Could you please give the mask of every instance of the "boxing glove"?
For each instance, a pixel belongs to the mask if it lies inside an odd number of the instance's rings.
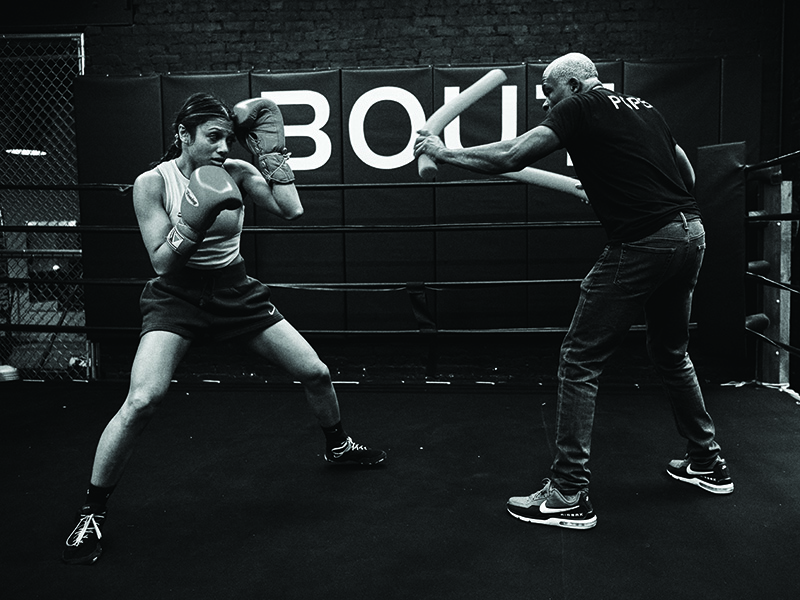
[[[183,256],[191,255],[195,251],[218,216],[224,210],[235,210],[242,206],[242,197],[239,188],[224,168],[213,166],[204,166],[197,169],[191,174],[189,183],[181,201],[178,221],[167,236],[167,242],[174,251]]]
[[[268,182],[287,184],[294,182],[295,178],[288,161],[290,154],[285,147],[284,123],[282,115],[277,105],[271,100],[264,98],[254,98],[240,102],[234,106],[234,126],[237,139],[257,158],[259,170]]]

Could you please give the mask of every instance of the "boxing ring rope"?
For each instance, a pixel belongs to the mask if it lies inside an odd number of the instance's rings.
[[[306,333],[346,334],[411,333],[435,331],[441,333],[521,333],[566,331],[565,327],[473,329],[440,329],[435,326],[424,298],[424,291],[444,291],[450,289],[526,285],[580,284],[581,278],[561,278],[557,279],[540,279],[472,281],[336,283],[295,283],[269,282],[269,287],[315,291],[376,292],[391,292],[406,291],[410,297],[413,311],[419,326],[416,330],[302,330]],[[546,229],[570,227],[599,227],[599,221],[551,221],[547,222],[470,223],[406,225],[288,226],[245,226],[242,234],[285,233],[354,233],[428,231],[455,231],[513,229]],[[144,286],[149,278],[63,278],[55,282],[34,277],[6,277],[0,277],[0,284],[56,284],[64,286],[75,285],[121,285]],[[37,231],[83,233],[139,233],[137,226],[85,226],[43,225],[21,226],[2,226],[4,232],[33,232]],[[53,326],[0,324],[0,330],[45,332],[54,331],[81,333],[104,331],[133,331],[137,328],[110,326],[97,327],[87,326]],[[81,251],[1,250],[0,257],[11,258],[28,258],[44,255],[49,256],[80,257]],[[107,184],[117,189],[122,186]]]
[[[767,383],[788,386],[790,356],[800,357],[800,349],[790,344],[791,335],[790,322],[791,295],[800,293],[791,286],[791,255],[793,234],[792,229],[800,218],[800,213],[794,212],[792,204],[792,182],[783,180],[781,165],[800,160],[800,150],[776,158],[751,165],[745,165],[742,170],[747,180],[756,181],[763,206],[760,210],[749,211],[746,222],[751,227],[761,227],[761,248],[762,258],[748,262],[745,277],[760,287],[762,312],[749,315],[745,317],[745,330],[762,343],[756,376]],[[772,273],[775,279],[766,276]]]
[[[750,226],[764,226],[766,230],[762,246],[765,258],[748,263],[745,278],[763,287],[764,312],[745,317],[745,330],[761,341],[783,353],[800,356],[800,350],[789,344],[789,295],[800,292],[791,287],[789,270],[791,242],[782,223],[800,220],[800,214],[791,210],[791,182],[782,181],[780,165],[800,159],[800,151],[788,155],[753,165],[744,165],[741,169],[746,179],[757,181],[764,200],[763,210],[749,211],[745,222]],[[386,282],[356,283],[302,283],[268,282],[269,287],[326,292],[407,292],[417,325],[417,329],[383,330],[302,330],[310,334],[332,334],[541,333],[566,331],[566,327],[531,327],[487,329],[439,329],[428,308],[425,292],[470,288],[525,285],[580,284],[581,278],[571,279],[530,279],[498,281]],[[552,229],[570,227],[600,227],[599,221],[542,221],[534,222],[418,224],[414,225],[370,225],[244,226],[243,235],[294,233],[361,233]],[[403,188],[454,187],[477,184],[493,186],[526,185],[517,181],[505,179],[483,179],[446,182],[431,181],[400,183],[328,184],[297,185],[299,190],[335,190]],[[143,286],[149,278],[67,278],[55,280],[32,277],[14,277],[2,276],[0,284],[66,286]],[[0,232],[138,233],[138,226],[71,225],[43,224],[0,226]],[[68,325],[31,325],[0,323],[0,331],[92,333],[101,332],[139,332],[137,327]],[[0,189],[92,191],[105,190],[128,193],[133,185],[114,183],[66,185],[0,185]],[[775,355],[762,350],[761,378],[768,381],[788,381],[788,358],[779,353],[777,364]],[[0,250],[1,258],[31,258],[37,256],[80,258],[82,250]],[[766,277],[773,265],[778,265],[777,281]],[[776,231],[769,231],[771,225],[777,225]]]

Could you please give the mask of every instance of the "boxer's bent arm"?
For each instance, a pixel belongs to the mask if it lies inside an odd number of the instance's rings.
[[[255,204],[284,219],[291,220],[300,217],[304,211],[303,207],[295,190],[294,184],[268,183],[256,167],[245,161],[234,159],[230,159],[225,162],[225,167],[239,186]],[[285,188],[293,193],[282,193]]]
[[[553,130],[544,126],[538,126],[513,139],[460,149],[452,149],[441,145],[432,152],[426,152],[432,155],[437,162],[442,162],[470,170],[488,174],[501,174],[520,170],[562,147],[560,140]]]
[[[142,174],[135,180],[133,188],[133,203],[140,231],[152,265],[157,275],[162,275],[183,267],[190,257],[178,254],[170,247],[166,240],[167,235],[173,227],[169,217],[164,208],[163,199],[165,192],[165,187],[162,177],[157,171],[152,170]]]

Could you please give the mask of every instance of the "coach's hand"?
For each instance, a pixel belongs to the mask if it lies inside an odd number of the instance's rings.
[[[438,155],[445,146],[439,136],[433,134],[426,130],[422,129],[417,132],[418,136],[415,142],[414,153],[415,158],[417,158],[423,154],[428,155],[432,160],[436,161]]]

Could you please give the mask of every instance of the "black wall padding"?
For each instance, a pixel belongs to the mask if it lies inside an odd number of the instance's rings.
[[[248,265],[248,273],[262,281],[279,284],[325,283],[345,283],[345,266],[344,233],[337,232],[294,233],[289,229],[281,232],[253,233],[244,233],[244,239],[253,239],[256,244],[258,260]],[[342,330],[346,328],[345,315],[345,291],[309,291],[280,286],[272,286],[272,299],[280,311],[296,328],[306,330]],[[265,211],[258,211],[256,218],[256,226],[289,228],[293,225],[316,226],[342,226],[342,190],[308,190],[301,195],[306,213],[300,220],[289,223]]]
[[[678,144],[684,148],[692,163],[696,165],[698,146],[718,143],[720,127],[720,113],[721,63],[717,58],[708,60],[668,62],[655,61],[625,62],[625,93],[645,99],[656,107],[666,119]]]
[[[150,163],[162,155],[161,79],[157,76],[132,78],[82,77],[76,79],[74,88],[79,184],[116,183],[131,186],[137,175],[148,169]],[[91,279],[148,278],[154,275],[138,229],[128,232],[82,233],[84,278]],[[141,324],[138,302],[142,286],[132,285],[86,285],[84,297],[87,327],[123,327],[138,328]],[[110,227],[133,227],[137,225],[132,202],[132,191],[129,187],[121,191],[113,189],[83,190],[79,192],[81,225],[98,225]],[[90,340],[118,337],[119,332],[90,332]]]
[[[345,233],[345,270],[348,283],[383,283],[421,281],[437,281],[437,274],[432,257],[436,256],[435,233],[428,231],[407,232]],[[344,197],[344,222],[348,225],[421,225],[435,221],[433,193],[431,189],[410,190],[402,188],[390,188],[385,190],[354,189],[346,190]],[[351,330],[413,330],[418,326],[405,289],[394,292],[349,292],[347,296],[347,323]],[[435,298],[431,297],[431,306],[435,306]]]
[[[706,235],[707,249],[694,299],[694,315],[698,324],[698,346],[704,354],[730,373],[731,378],[741,376],[746,362],[745,328],[745,302],[744,275],[746,267],[745,248],[745,177],[742,168],[745,163],[746,150],[744,142],[698,147],[696,196],[702,212]]]
[[[491,68],[502,68],[509,77],[505,85],[516,86],[516,134],[537,125],[544,117],[539,87],[545,64],[326,70],[291,73],[212,73],[129,78],[79,77],[75,84],[79,183],[131,183],[159,157],[173,138],[171,124],[182,101],[193,91],[211,91],[231,103],[273,92],[313,94],[326,100],[330,113],[321,129],[330,145],[330,158],[317,168],[294,169],[298,185],[333,184],[378,184],[346,189],[301,189],[305,217],[289,223],[247,204],[246,226],[367,225],[577,221],[583,226],[557,229],[343,233],[244,233],[242,250],[250,273],[268,283],[372,283],[583,278],[601,251],[606,237],[590,207],[565,194],[522,184],[423,187],[391,186],[420,182],[415,159],[391,168],[369,164],[352,148],[354,102],[376,89],[399,88],[416,99],[414,108],[428,116],[442,104],[445,86],[467,87]],[[757,156],[761,101],[751,86],[761,72],[758,57],[688,61],[614,61],[597,64],[601,79],[619,91],[643,97],[665,115],[675,137],[698,168],[698,189],[711,229],[709,259],[730,240],[720,238],[715,209],[719,175],[697,148],[746,139],[748,156]],[[567,327],[578,296],[577,283],[428,291],[429,307],[439,329]],[[416,329],[416,321],[406,292],[312,292],[276,286],[273,293],[277,305],[299,329],[368,330]],[[153,274],[138,233],[83,235],[86,277],[148,277]],[[365,144],[377,157],[401,156],[413,135],[407,110],[393,99],[374,102],[362,117]],[[87,324],[138,325],[138,288],[86,289]],[[81,192],[81,224],[136,226],[129,191],[125,194],[101,191]],[[502,131],[501,88],[461,115],[459,135],[463,146],[495,141]],[[316,155],[316,142],[308,135],[287,133],[308,126],[315,112],[302,102],[282,105],[287,131],[286,143],[297,166]],[[533,166],[574,177],[566,151],[557,152]],[[436,180],[481,179],[480,175],[442,166]],[[744,208],[725,206],[728,219],[745,219]],[[231,156],[250,160],[246,150],[236,147]],[[726,311],[710,310],[703,317],[713,321]],[[698,290],[699,314],[703,311],[703,294]],[[724,266],[739,270],[739,261]]]
[[[760,112],[762,104],[761,86],[754,83],[762,81],[761,62],[759,58],[722,58],[722,81],[721,94],[720,143],[730,143],[746,140],[746,160],[748,164],[755,164],[761,160],[759,155],[761,126]]]
[[[436,280],[445,282],[502,281],[524,280],[527,276],[526,260],[527,256],[526,231],[522,229],[480,229],[482,230],[442,231],[436,233]],[[440,329],[489,328],[505,328],[510,321],[527,327],[527,292],[524,285],[458,288],[438,293],[437,320]],[[475,185],[464,188],[442,188],[437,191],[436,222],[442,224],[523,222],[527,220],[526,186]]]
[[[266,73],[252,72],[251,77],[251,97],[260,96],[262,92],[286,92],[300,89],[306,93],[321,94],[329,102],[330,116],[321,127],[321,131],[333,141],[330,155],[325,163],[312,170],[303,170],[301,180],[303,184],[320,184],[343,181],[343,168],[342,145],[334,141],[342,139],[342,121],[339,117],[342,112],[340,71],[335,69],[296,73]],[[324,116],[315,114],[309,106],[301,104],[288,104],[281,107],[282,116],[289,132],[293,126],[307,127]],[[313,155],[317,151],[316,142],[308,136],[294,136],[287,139],[287,146],[292,155],[292,161],[296,166],[299,160]]]
[[[244,239],[253,241],[257,258],[251,262],[248,257],[248,272],[262,281],[270,283],[345,283],[345,234],[338,232],[310,233],[273,233],[245,234]],[[346,330],[346,300],[348,291],[312,291],[272,286],[273,300],[281,312],[295,327],[305,330]],[[331,116],[320,129],[331,140],[341,140],[340,73],[337,69],[298,73],[251,73],[249,96],[258,98],[264,91],[281,92],[301,89],[306,93],[321,94],[329,101]],[[344,224],[343,190],[308,189],[301,192],[305,213],[299,220],[288,222],[263,210],[254,209],[255,225],[273,227],[340,226]],[[342,182],[342,155],[340,143],[332,143],[330,158],[317,169],[297,171],[298,183],[303,185]],[[306,104],[288,104],[280,108],[288,133],[295,127],[305,127],[322,118]],[[292,155],[290,163],[295,166],[318,151],[315,140],[306,136],[287,137],[287,146]]]
[[[79,182],[84,183],[115,183],[132,184],[136,176],[148,169],[149,163],[158,159],[163,154],[162,139],[162,127],[161,78],[157,76],[144,77],[77,77],[74,84],[76,133]]]

